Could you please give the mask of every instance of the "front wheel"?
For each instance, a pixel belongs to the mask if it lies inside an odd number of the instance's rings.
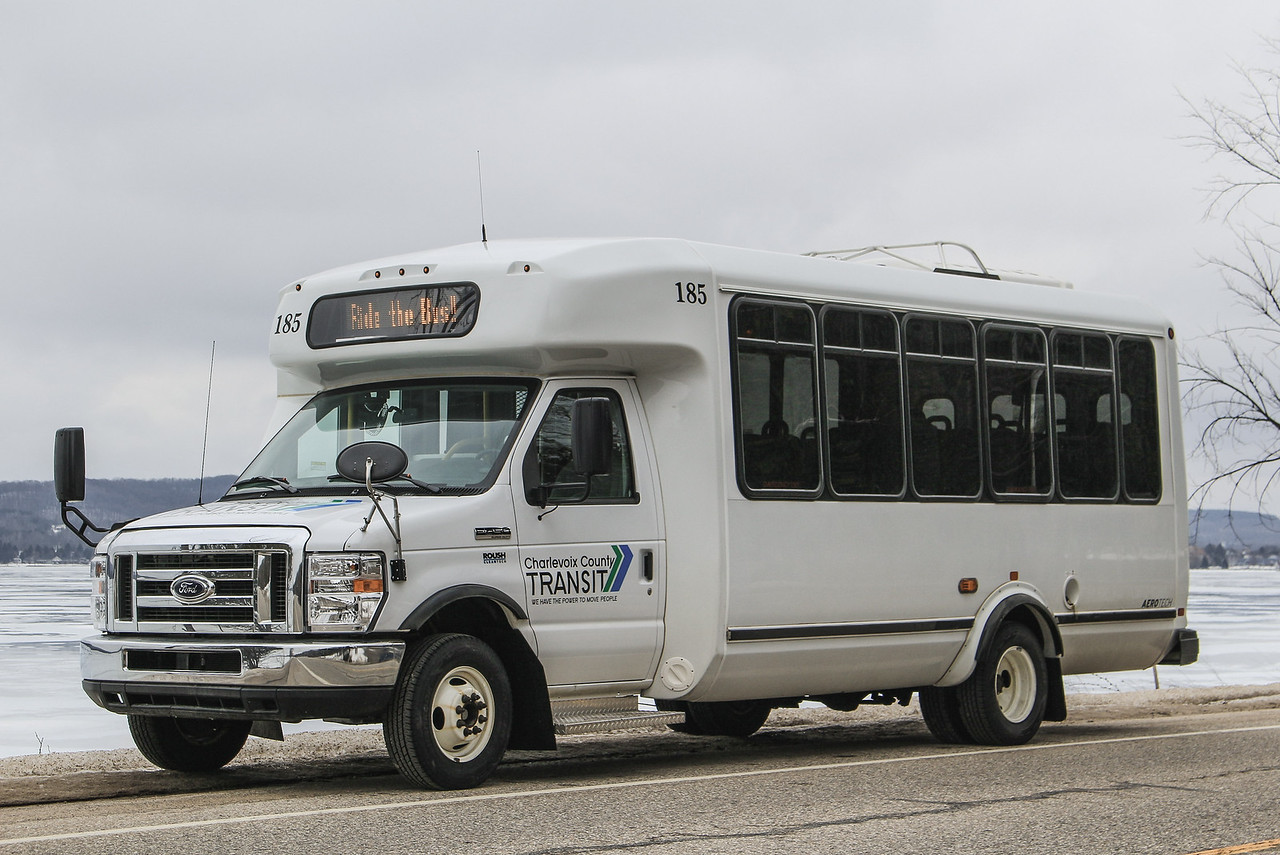
[[[449,634],[429,637],[411,650],[402,668],[384,726],[384,740],[392,760],[401,774],[418,786],[435,789],[465,789],[480,785],[492,774],[506,750],[512,722],[512,699],[509,681],[500,659],[487,644],[469,635]]]
[[[956,689],[961,722],[965,731],[978,743],[998,745],[1014,745],[1026,743],[1035,736],[1043,720],[1047,702],[1047,673],[1040,639],[1031,629],[1019,623],[1006,623],[998,628],[992,643],[977,665],[975,672]]]
[[[251,725],[249,721],[177,718],[128,715],[129,728],[136,746],[146,759],[160,768],[186,772],[209,772],[220,768],[232,760],[245,744]]]

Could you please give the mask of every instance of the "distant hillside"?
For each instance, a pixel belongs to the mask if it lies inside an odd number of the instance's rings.
[[[20,481],[16,482],[0,482],[0,564],[12,561],[43,562],[58,558],[64,561],[81,561],[90,558],[93,551],[62,526],[52,482]],[[88,479],[86,486],[86,501],[77,505],[90,520],[102,527],[158,512],[195,504],[199,493],[198,479],[170,479],[152,480],[130,479],[106,480]],[[206,500],[219,498],[230,485],[234,475],[205,477],[204,496]]]
[[[1280,518],[1255,512],[1206,509],[1197,513],[1194,509],[1189,515],[1189,538],[1191,545],[1203,547],[1222,544],[1229,550],[1246,549],[1256,551],[1268,546],[1280,546]]]
[[[88,560],[93,551],[63,527],[51,482],[0,482],[0,564],[16,560],[32,562]],[[102,526],[196,503],[199,492],[198,479],[137,479],[89,480],[86,489],[86,501],[77,505],[91,520]],[[1223,545],[1229,550],[1260,550],[1267,546],[1280,547],[1280,517],[1249,512],[1208,509],[1190,513],[1190,545],[1201,547]],[[205,478],[204,499],[217,499],[228,489],[235,476],[225,475]]]

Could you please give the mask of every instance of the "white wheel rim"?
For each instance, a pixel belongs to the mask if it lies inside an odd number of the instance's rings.
[[[1028,718],[1033,710],[1037,694],[1036,675],[1034,663],[1029,653],[1022,646],[1013,646],[1005,650],[998,663],[995,674],[995,695],[998,706],[1003,716],[1010,722],[1019,723]]]
[[[431,714],[431,731],[437,745],[444,755],[455,762],[463,763],[473,759],[481,753],[488,743],[491,735],[492,693],[489,683],[480,671],[468,666],[460,666],[452,670],[441,679],[433,695]]]

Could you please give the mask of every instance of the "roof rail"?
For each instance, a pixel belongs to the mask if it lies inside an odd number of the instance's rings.
[[[874,256],[884,256],[904,265],[932,272],[944,272],[988,278],[1000,278],[987,268],[975,251],[967,245],[953,241],[928,242],[893,245],[877,245],[851,249],[807,252],[804,256],[829,258],[844,261],[875,261]],[[931,265],[902,252],[905,250],[914,250],[932,248],[937,250],[938,264]],[[959,267],[948,264],[946,253],[948,246],[968,255],[973,264]]]

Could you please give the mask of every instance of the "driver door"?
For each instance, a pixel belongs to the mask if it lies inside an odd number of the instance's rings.
[[[658,497],[647,439],[635,394],[626,381],[549,382],[528,431],[515,452],[514,498],[527,609],[549,685],[568,685],[646,681],[651,679],[662,642],[665,595],[663,548]],[[610,403],[613,439],[609,472],[591,477],[590,490],[574,467],[571,443],[571,413],[574,400],[585,397],[606,398]]]

